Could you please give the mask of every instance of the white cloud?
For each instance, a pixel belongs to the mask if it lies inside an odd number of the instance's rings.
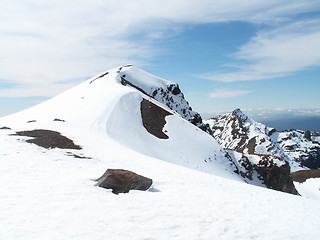
[[[237,70],[222,74],[208,74],[202,75],[202,77],[213,80],[226,82],[245,81],[267,79],[286,76],[296,72],[320,66],[320,19],[314,19],[312,20],[295,22],[284,26],[278,27],[272,30],[265,31],[261,31],[247,43],[239,48],[238,52],[234,53],[234,58],[241,61],[241,64],[235,65]]]
[[[244,21],[273,24],[284,21],[293,15],[319,9],[318,1],[287,1],[265,0],[257,1],[251,0],[239,1],[235,0],[221,1],[205,0],[201,1],[193,0],[186,1],[182,0],[173,1],[167,0],[158,0],[154,1],[144,0],[128,1],[105,0],[77,1],[65,0],[47,1],[33,0],[27,1],[18,0],[14,1],[2,1],[0,11],[0,67],[0,78],[9,80],[20,86],[20,90],[3,90],[1,93],[8,95],[11,91],[14,96],[27,85],[33,88],[41,89],[40,85],[50,87],[60,91],[61,87],[57,82],[66,81],[77,78],[89,77],[112,67],[129,63],[143,66],[160,51],[154,44],[154,39],[160,39],[177,34],[183,30],[185,24],[195,24],[234,21]],[[268,33],[262,33],[238,51],[237,58],[248,60],[254,55],[249,50],[259,49],[257,57],[262,65],[265,54],[261,51],[272,45],[274,37],[268,37]],[[248,73],[243,72],[237,76],[244,79],[251,74],[251,78],[265,77],[266,73],[259,69],[259,64],[254,72],[254,65]],[[312,42],[317,33],[307,34],[304,41],[296,42]],[[315,55],[311,53],[307,66],[318,60],[310,57]],[[223,75],[222,76],[233,80],[234,76]],[[270,43],[261,41],[265,39],[270,40]]]
[[[252,91],[242,90],[218,90],[216,91],[211,93],[210,96],[212,98],[228,98],[240,96],[245,95],[251,92]]]

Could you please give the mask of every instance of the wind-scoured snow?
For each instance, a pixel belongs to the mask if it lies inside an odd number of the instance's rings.
[[[0,239],[117,239],[283,239],[316,239],[320,233],[318,226],[320,206],[316,197],[312,198],[300,197],[247,184],[238,175],[233,172],[234,168],[226,156],[226,151],[210,136],[192,124],[166,105],[136,89],[119,84],[124,73],[133,84],[139,84],[132,79],[140,79],[146,88],[152,86],[163,87],[169,83],[158,78],[142,79],[147,75],[134,67],[127,67],[109,70],[39,105],[21,112],[0,119],[0,131]],[[97,187],[94,180],[100,177],[109,168],[117,168],[130,170],[152,179],[154,183],[148,191],[131,191],[127,194],[114,195],[110,190]],[[18,131],[44,129],[57,131],[72,140],[83,149],[48,149],[26,142],[27,137],[11,135]],[[144,98],[173,113],[164,118],[166,122],[163,129],[169,139],[160,139],[149,133],[142,124],[140,105]],[[82,156],[86,158],[77,158],[73,156]]]

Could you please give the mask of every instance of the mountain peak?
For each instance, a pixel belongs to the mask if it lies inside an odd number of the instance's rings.
[[[135,66],[130,65],[128,66],[120,67],[119,69],[120,79],[119,83],[125,86],[131,87],[150,97],[163,104],[169,108],[173,111],[177,113],[183,118],[206,132],[210,132],[209,127],[204,124],[201,117],[199,113],[193,111],[188,102],[184,97],[184,95],[180,89],[178,84],[161,78],[153,75]]]
[[[238,108],[234,110],[233,110],[231,114],[231,115],[239,117],[244,120],[246,120],[249,118]]]

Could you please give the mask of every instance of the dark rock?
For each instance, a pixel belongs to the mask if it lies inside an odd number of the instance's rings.
[[[248,147],[247,145],[248,151],[249,154],[254,154],[255,152],[256,142],[256,138],[254,137],[255,138],[251,138],[248,142]]]
[[[60,119],[56,118],[52,121],[56,121],[65,122],[65,120]]]
[[[264,155],[260,154],[260,155],[254,154],[262,159],[256,164],[252,163],[244,153],[238,161],[238,165],[235,165],[236,169],[235,173],[239,174],[242,177],[246,180],[247,179],[251,181],[253,180],[253,176],[257,176],[260,181],[268,188],[292,194],[299,195],[293,183],[292,177],[290,173],[290,167],[287,161],[283,164],[279,166],[273,162],[278,160],[279,162],[280,158],[270,155]]]
[[[290,167],[287,161],[284,165],[278,166],[271,161],[271,162],[266,160],[262,160],[256,165],[254,165],[255,170],[257,171],[260,176],[260,178],[263,182],[268,188],[280,191],[297,195],[299,195],[298,191],[295,188],[290,171]]]
[[[11,130],[11,128],[9,127],[3,126],[5,127],[1,127],[0,130]]]
[[[58,132],[49,130],[37,129],[38,130],[26,131],[20,131],[15,133],[17,134],[11,134],[14,135],[32,137],[34,138],[32,139],[25,140],[29,143],[33,143],[39,146],[49,149],[53,148],[70,149],[83,149],[79,146],[74,144],[73,141],[66,137],[62,135]]]
[[[302,166],[309,167],[307,168],[314,169],[320,169],[320,149],[314,149],[309,152],[307,156],[301,157],[301,162]]]
[[[166,124],[165,117],[172,114],[160,107],[149,101],[145,99],[141,102],[141,114],[143,125],[148,132],[153,135],[161,139],[167,139],[169,138],[162,130],[165,124]]]
[[[172,92],[173,95],[177,95],[181,93],[181,91],[178,84],[172,84],[168,86],[168,90],[171,92]]]
[[[268,132],[268,136],[271,136],[272,134],[277,132],[278,131],[274,128],[273,128]]]
[[[107,170],[101,177],[96,180],[98,182],[96,186],[102,187],[108,189],[112,189],[112,192],[115,194],[123,193],[127,193],[131,190],[140,190],[145,191],[149,189],[152,184],[152,179],[147,178],[130,171],[121,169],[107,169]]]
[[[317,170],[302,170],[294,172],[292,174],[293,181],[301,183],[305,182],[307,179],[314,178],[320,178],[320,170],[316,169]]]
[[[103,74],[90,81],[89,85],[90,84],[91,84],[96,80],[105,76],[109,73],[107,72]]]
[[[311,135],[310,131],[306,130],[308,131],[305,131],[304,136],[304,138],[310,141],[311,141]]]
[[[75,157],[73,158],[84,159],[91,159],[91,157],[88,157],[75,154],[71,152],[67,152],[65,153],[69,156]]]

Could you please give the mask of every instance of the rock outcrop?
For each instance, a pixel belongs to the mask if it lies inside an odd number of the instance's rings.
[[[97,182],[97,186],[102,187],[108,189],[112,189],[112,192],[115,194],[123,193],[127,193],[131,190],[140,190],[145,191],[149,189],[152,184],[152,179],[142,176],[130,171],[121,169],[107,169],[107,170],[101,177],[96,180]]]
[[[213,137],[224,147],[241,153],[262,155],[273,155],[279,157],[284,161],[288,161],[292,171],[296,171],[306,169],[320,169],[320,143],[318,140],[318,134],[312,132],[292,129],[283,131],[277,131],[276,129],[268,127],[251,119],[243,113],[242,113],[240,109],[233,110],[233,112],[213,118],[205,122],[209,124],[211,128]]]
[[[259,177],[268,188],[280,191],[297,195],[299,194],[294,185],[293,182],[288,162],[280,166],[269,161],[267,161],[261,160],[258,164],[254,166],[254,168],[259,175]]]
[[[242,154],[239,158],[235,157],[233,160],[239,174],[248,181],[255,181],[254,176],[264,184],[268,188],[294,194],[298,194],[298,193],[294,186],[291,175],[290,165],[294,161],[290,161],[290,157],[282,147],[276,139],[278,139],[282,136],[273,128],[270,128],[249,118],[239,109],[237,109],[232,112],[206,121],[210,125],[212,132],[212,136],[224,147]],[[309,136],[308,133],[302,138],[306,141]],[[314,164],[315,160],[311,159],[309,164]]]
[[[161,139],[167,139],[169,138],[162,130],[165,124],[166,124],[165,117],[172,114],[160,107],[148,100],[144,99],[143,99],[141,103],[141,113],[143,125],[148,132],[156,137],[157,137]]]
[[[79,150],[82,149],[81,146],[74,144],[74,142],[70,139],[62,135],[58,132],[50,130],[42,129],[35,129],[37,130],[25,131],[19,131],[12,135],[14,135],[32,137],[32,139],[27,139],[26,142],[31,143],[33,143],[41,147],[49,149],[53,148],[68,149],[75,149]]]
[[[177,83],[173,83],[163,79],[157,77],[150,74],[147,80],[147,84],[143,81],[146,73],[142,74],[139,69],[129,65],[119,68],[120,79],[119,83],[125,86],[129,86],[154,99],[163,104],[169,108],[173,111],[179,114],[180,116],[199,128],[208,133],[212,133],[211,132],[209,125],[203,123],[201,116],[198,112],[193,111],[188,102],[185,98]],[[141,73],[142,78],[141,79],[137,78],[138,77]],[[133,76],[132,72],[138,73]],[[131,71],[127,71],[130,67]],[[148,80],[152,79],[152,81]]]

